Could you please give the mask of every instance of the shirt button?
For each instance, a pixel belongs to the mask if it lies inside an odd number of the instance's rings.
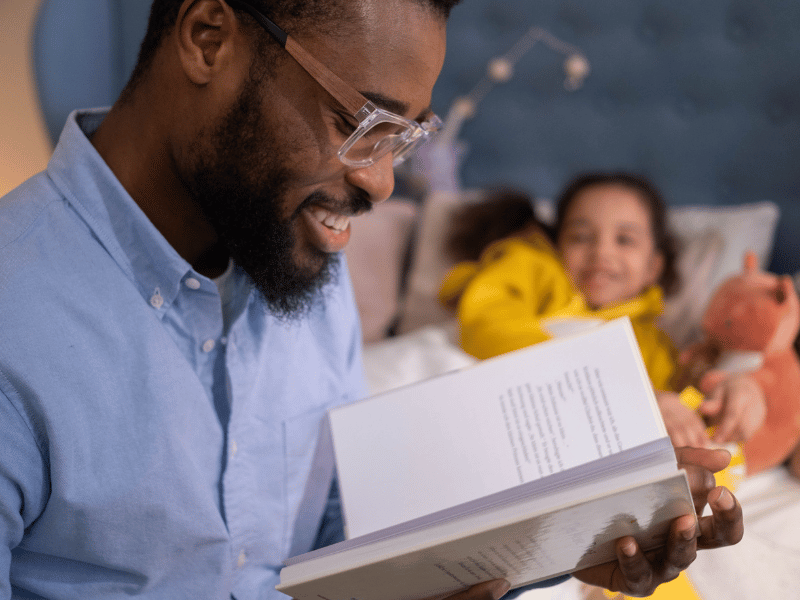
[[[163,306],[164,300],[160,293],[160,292],[157,288],[150,299],[150,303],[153,308],[159,309]]]
[[[242,550],[239,555],[238,557],[237,564],[238,568],[242,568],[245,564],[247,559],[247,557],[244,551]]]
[[[200,281],[193,277],[190,277],[185,280],[185,284],[189,289],[194,290],[198,290],[201,286]]]
[[[215,344],[214,340],[210,339],[206,341],[205,341],[202,346],[202,350],[207,353],[209,353],[215,348]]]

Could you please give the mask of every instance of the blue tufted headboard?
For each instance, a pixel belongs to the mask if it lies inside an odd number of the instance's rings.
[[[453,11],[449,27],[448,56],[434,95],[434,106],[441,111],[457,96],[468,92],[481,77],[488,59],[506,52],[530,25],[538,25],[583,50],[593,67],[581,90],[568,93],[563,86],[562,56],[539,45],[519,61],[514,79],[495,88],[480,105],[476,118],[465,123],[461,135],[471,146],[461,172],[463,185],[471,187],[501,183],[522,187],[539,196],[552,197],[578,170],[624,168],[648,174],[673,204],[737,204],[771,199],[780,206],[781,214],[771,268],[781,273],[800,270],[800,4],[794,0],[705,0],[698,2],[667,0],[466,0]]]
[[[625,168],[648,174],[674,204],[736,204],[769,199],[780,205],[781,215],[771,268],[780,273],[800,270],[800,8],[796,0],[705,0],[698,2],[667,0],[464,0],[451,15],[446,65],[434,94],[434,109],[444,114],[453,99],[474,87],[490,58],[503,53],[534,23],[583,49],[593,69],[581,90],[569,93],[563,87],[562,57],[543,47],[534,48],[519,62],[515,78],[492,91],[483,101],[475,118],[465,124],[461,135],[471,146],[461,173],[464,186],[512,185],[549,198],[576,172],[596,168]],[[110,104],[120,91],[134,63],[151,0],[44,0],[35,34],[35,58],[43,108],[51,133],[56,137],[69,110],[79,106]]]

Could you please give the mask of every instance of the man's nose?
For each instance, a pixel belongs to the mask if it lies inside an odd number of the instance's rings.
[[[371,202],[378,203],[387,199],[392,193],[394,186],[394,178],[393,155],[391,152],[383,156],[370,166],[361,168],[349,169],[346,175],[346,180],[351,184],[361,189],[367,193]]]

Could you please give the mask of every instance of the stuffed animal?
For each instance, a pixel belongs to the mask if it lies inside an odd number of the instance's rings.
[[[800,479],[800,444],[794,449],[788,461],[788,467],[791,474]]]
[[[731,373],[748,372],[763,391],[766,407],[766,414],[762,425],[742,445],[747,474],[753,474],[783,463],[800,441],[800,361],[793,345],[800,328],[800,305],[797,292],[790,277],[781,277],[758,269],[756,256],[749,252],[745,255],[743,272],[732,277],[720,285],[710,300],[702,321],[705,340],[687,349],[680,358],[683,373],[688,375],[681,383],[694,383],[706,394]]]

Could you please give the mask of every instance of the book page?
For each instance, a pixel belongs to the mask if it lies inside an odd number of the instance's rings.
[[[333,410],[330,417],[348,537],[361,535],[577,466],[667,435],[627,317],[575,336],[551,341],[485,361],[468,368]]]

